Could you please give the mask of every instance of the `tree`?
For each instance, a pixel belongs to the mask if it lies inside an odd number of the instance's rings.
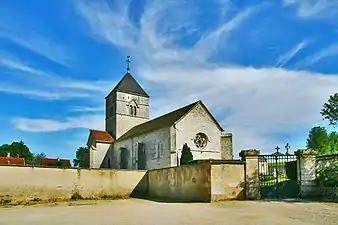
[[[180,165],[185,165],[189,163],[189,162],[193,160],[193,155],[192,155],[190,147],[185,143],[183,146],[182,152],[180,160]]]
[[[39,153],[37,153],[33,155],[33,157],[31,161],[27,161],[26,163],[30,165],[42,165],[42,159],[45,158],[46,158],[46,154],[43,152]]]
[[[331,132],[328,136],[328,154],[338,154],[338,132]]]
[[[320,113],[324,118],[325,119],[329,121],[329,124],[334,126],[338,125],[338,93],[333,94],[335,95],[330,95],[327,103],[324,104],[322,109]]]
[[[1,146],[0,147],[0,155],[2,156],[6,156],[9,152],[12,157],[16,157],[25,158],[26,161],[30,161],[33,159],[33,155],[30,151],[28,147],[25,145],[23,141],[19,141],[21,142],[12,142],[12,144],[5,144]]]
[[[75,167],[79,166],[80,167],[86,167],[89,165],[86,165],[86,154],[88,154],[88,148],[86,147],[79,147],[76,152],[76,157],[77,158],[73,159],[73,163]]]
[[[317,150],[319,155],[324,155],[328,154],[330,150],[328,149],[329,139],[328,134],[325,128],[323,127],[316,126],[311,129],[308,136],[306,146],[310,149]]]

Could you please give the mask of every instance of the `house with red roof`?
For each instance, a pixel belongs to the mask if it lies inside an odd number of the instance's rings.
[[[69,159],[52,158],[43,158],[41,161],[41,165],[45,166],[62,167],[71,167],[71,164]]]
[[[24,158],[12,157],[10,156],[10,152],[9,154],[8,152],[7,157],[0,157],[0,165],[25,165],[25,160]]]

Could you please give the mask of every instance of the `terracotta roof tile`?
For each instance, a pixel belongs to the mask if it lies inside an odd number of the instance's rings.
[[[50,166],[56,163],[60,162],[61,164],[61,166],[71,166],[70,161],[69,159],[65,159],[49,158],[44,158],[41,160],[41,164],[45,166]]]
[[[108,132],[104,131],[94,130],[90,130],[90,133],[94,140],[97,141],[110,142],[114,142],[114,139]]]
[[[0,165],[25,165],[25,159],[23,158],[7,157],[0,157]]]

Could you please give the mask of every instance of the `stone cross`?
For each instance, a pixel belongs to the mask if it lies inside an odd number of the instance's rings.
[[[285,147],[286,151],[286,155],[289,155],[290,146],[288,142]]]

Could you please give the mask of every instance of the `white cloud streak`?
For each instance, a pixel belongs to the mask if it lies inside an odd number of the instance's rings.
[[[300,18],[309,19],[326,19],[334,17],[336,17],[338,12],[338,0],[284,0],[284,6],[293,6],[297,7],[297,14]]]
[[[314,54],[309,56],[297,63],[297,67],[303,67],[303,68],[316,63],[325,58],[336,55],[338,54],[338,44],[334,44],[327,47]]]
[[[8,83],[6,85],[2,84],[0,87],[0,92],[4,92],[9,93],[25,95],[29,97],[44,99],[49,100],[53,100],[90,97],[93,93],[101,93],[102,95],[108,92],[111,87],[111,82],[105,81],[92,81],[76,80],[54,74],[50,72],[39,69],[31,65],[26,64],[16,57],[7,54],[2,54],[0,57],[0,66],[10,70],[14,74],[18,75],[25,79],[25,81],[30,81],[35,84],[35,87],[30,87],[23,85],[17,86],[16,84]]]
[[[282,67],[290,61],[295,55],[309,44],[309,41],[307,40],[305,40],[295,46],[286,53],[282,55],[277,59],[275,67]]]
[[[4,38],[9,40],[39,55],[60,65],[67,67],[71,67],[71,63],[74,59],[74,57],[68,49],[64,46],[60,44],[49,38],[42,36],[41,31],[37,25],[32,23],[29,19],[17,14],[12,10],[10,15],[5,11],[5,7],[0,9],[1,18],[0,16],[0,38]],[[35,32],[39,29],[39,33]],[[17,21],[23,21],[21,23]]]
[[[19,118],[15,118],[11,121],[15,128],[19,130],[31,132],[48,132],[61,131],[69,129],[81,128],[94,129],[104,129],[104,117],[100,115],[92,115],[90,116],[86,116],[71,118],[67,118],[63,121],[58,121],[46,119],[41,119]]]

